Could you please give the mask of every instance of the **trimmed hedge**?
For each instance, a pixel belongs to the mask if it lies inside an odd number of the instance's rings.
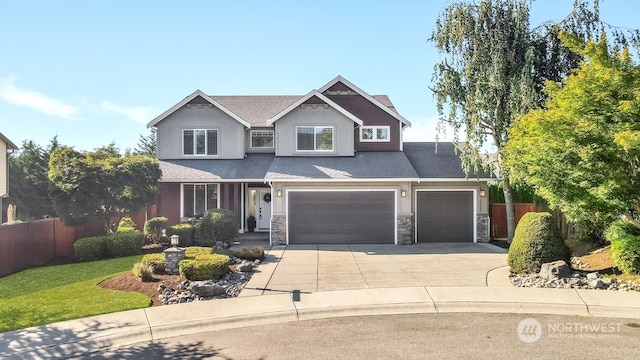
[[[178,246],[183,247],[194,246],[194,237],[195,229],[193,225],[185,223],[186,224],[178,224],[171,227],[167,229],[166,233],[168,237],[175,235],[179,235],[179,242]]]
[[[157,243],[162,234],[162,229],[167,228],[167,223],[168,219],[165,217],[156,217],[146,221],[143,229],[145,241],[153,243]],[[171,236],[168,233],[167,236]]]
[[[119,222],[117,232],[121,233],[122,232],[128,232],[135,231],[137,227],[135,223],[131,218],[127,217],[123,217]]]
[[[75,257],[78,262],[92,261],[97,260],[118,257],[137,255],[141,253],[141,248],[144,243],[144,237],[142,233],[137,231],[132,232],[116,233],[111,235],[97,236],[79,239],[73,245]]]
[[[107,236],[93,236],[95,237],[90,237],[78,239],[73,245],[74,252],[76,260],[79,262],[93,261],[108,258],[107,241]]]
[[[164,273],[165,267],[165,257],[164,253],[154,253],[150,254],[143,255],[141,262],[143,265],[151,267],[153,272],[157,274]]]
[[[209,255],[213,253],[213,251],[211,247],[200,247],[195,246],[191,247],[187,247],[185,250],[185,259],[195,259],[197,256],[202,255]]]
[[[221,277],[228,271],[230,260],[228,256],[219,254],[209,254],[205,255],[199,255],[194,259],[182,260],[179,265],[179,269],[180,275],[187,279],[192,281],[211,280],[219,279]]]
[[[531,212],[525,214],[519,222],[515,232],[514,237],[509,249],[507,260],[512,272],[519,273],[535,273],[540,272],[541,264],[559,260],[563,260],[569,262],[570,251],[568,247],[558,234],[553,221],[551,214],[544,212],[537,213]]]
[[[605,238],[611,243],[611,253],[615,264],[624,274],[640,274],[640,225],[628,220],[619,220],[614,222],[604,233]]]
[[[221,241],[228,247],[237,234],[239,229],[235,214],[231,210],[225,209],[212,209],[205,212],[199,225],[196,229],[195,240],[196,245],[203,246],[213,246],[217,241]]]

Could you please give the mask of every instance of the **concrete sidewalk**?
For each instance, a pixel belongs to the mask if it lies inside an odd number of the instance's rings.
[[[107,348],[201,332],[276,323],[345,316],[420,313],[480,312],[526,314],[551,314],[640,319],[640,293],[591,290],[516,288],[509,285],[504,252],[478,245],[471,248],[473,252],[456,254],[444,245],[432,246],[432,254],[424,253],[425,249],[411,246],[389,250],[382,247],[372,254],[370,249],[328,249],[321,247],[306,249],[293,247],[272,248],[265,262],[249,284],[253,284],[254,288],[243,290],[242,297],[141,309],[63,322],[0,334],[0,358],[26,358],[31,359],[68,357]],[[399,273],[411,277],[421,271],[413,270],[430,264],[432,272],[442,268],[435,266],[438,257],[444,257],[443,266],[457,260],[457,267],[469,269],[470,274],[484,269],[484,283],[475,285],[453,284],[447,286],[415,285],[386,287],[369,279],[366,270],[361,270],[362,281],[356,281],[372,287],[320,291],[322,264],[334,270],[346,263],[347,256],[369,259],[378,266],[388,270],[387,274],[395,277],[407,258],[412,265]],[[296,289],[293,283],[271,282],[279,277],[278,268],[286,269],[298,262],[310,263],[314,253],[317,263],[300,271],[308,271],[315,266],[315,289]],[[491,255],[503,256],[502,266],[490,268],[494,261]],[[431,256],[429,264],[415,260],[423,256]],[[330,264],[331,253],[344,261]],[[272,296],[250,296],[249,290]],[[368,262],[354,258],[354,263],[360,266]],[[314,283],[310,275],[301,285]],[[420,275],[424,281],[430,281],[429,275]],[[260,290],[263,284],[274,287]],[[345,270],[343,274],[356,274]],[[481,260],[473,260],[475,255]]]

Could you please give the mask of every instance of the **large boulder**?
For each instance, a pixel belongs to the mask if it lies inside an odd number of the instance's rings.
[[[189,284],[189,291],[198,296],[203,297],[211,297],[221,295],[226,293],[226,289],[222,286],[215,283],[211,281],[194,281]]]
[[[548,280],[552,280],[558,278],[567,278],[572,276],[572,272],[570,268],[566,262],[562,260],[556,261],[542,264],[539,274],[540,277]]]

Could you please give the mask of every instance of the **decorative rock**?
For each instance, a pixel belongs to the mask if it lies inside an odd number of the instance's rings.
[[[211,297],[227,293],[226,292],[226,289],[222,286],[215,283],[211,281],[193,281],[189,287],[189,291],[198,296],[203,297]]]
[[[541,264],[541,269],[539,273],[539,276],[544,279],[551,280],[564,277],[571,277],[571,271],[569,267],[565,261],[560,260],[552,262],[548,263]]]
[[[601,279],[596,279],[589,282],[589,287],[595,289],[600,289],[604,288],[604,284]]]
[[[597,272],[591,272],[586,275],[587,279],[593,280],[594,279],[600,279],[601,277],[601,275]]]
[[[251,263],[242,263],[238,268],[239,271],[244,272],[253,272],[254,270],[254,265]]]

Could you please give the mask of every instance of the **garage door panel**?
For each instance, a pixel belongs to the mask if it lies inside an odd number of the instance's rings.
[[[474,211],[473,210],[473,191],[419,191],[417,194],[417,234],[418,242],[472,242],[474,233],[473,224]]]
[[[290,192],[288,197],[289,207],[288,215],[289,233],[289,243],[296,244],[375,243],[394,243],[395,225],[395,194],[391,191],[358,191],[354,192],[340,191],[307,191],[303,192]]]

